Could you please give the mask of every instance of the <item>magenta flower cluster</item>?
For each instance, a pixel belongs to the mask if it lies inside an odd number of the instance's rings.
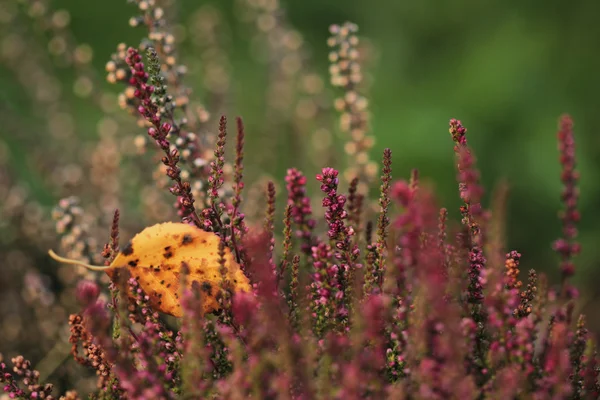
[[[519,278],[524,257],[516,251],[490,257],[504,259],[504,271],[493,271],[486,261],[487,243],[494,239],[485,212],[472,209],[480,200],[479,176],[461,124],[453,119],[450,125],[457,149],[461,223],[454,229],[448,219],[449,211],[437,206],[433,192],[420,185],[415,171],[410,180],[391,183],[391,151],[385,151],[380,204],[386,205],[380,214],[377,241],[355,234],[365,228],[355,222],[370,220],[367,214],[349,217],[347,195],[341,192],[337,169],[325,168],[315,177],[321,185],[324,218],[316,222],[305,190],[306,180],[298,170],[288,170],[285,226],[296,225],[296,235],[286,227],[280,254],[273,231],[276,212],[273,184],[269,184],[265,229],[234,229],[229,222],[219,232],[231,246],[234,236],[243,270],[251,278],[253,293],[234,293],[224,280],[219,290],[220,309],[213,316],[203,313],[203,286],[197,282],[181,290],[180,297],[184,315],[177,329],[150,306],[152,293],[144,293],[136,279],[129,278],[125,270],[111,276],[110,301],[103,301],[97,284],[84,280],[76,289],[83,311],[70,317],[72,354],[76,361],[98,373],[98,397],[114,399],[237,398],[343,399],[348,398],[468,398],[597,399],[600,394],[598,360],[583,316],[574,319],[574,299],[561,296],[567,283],[555,288],[531,269],[525,284]],[[14,358],[12,371],[2,362],[2,383],[9,396],[52,399],[52,386],[39,383],[39,375],[25,359]],[[565,240],[576,245],[573,228],[576,205],[572,178],[565,181],[569,228]],[[109,249],[118,247],[118,217],[114,220]],[[241,190],[236,197],[236,206],[223,206],[226,211],[241,206]],[[567,162],[563,176],[569,176],[573,162]],[[572,133],[558,136],[561,141],[570,140]],[[182,265],[182,279],[185,284],[187,267]],[[73,391],[62,398],[79,398]],[[561,257],[566,256],[559,246],[554,246]],[[236,176],[241,179],[241,160]]]

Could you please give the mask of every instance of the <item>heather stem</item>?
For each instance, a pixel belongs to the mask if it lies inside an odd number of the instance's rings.
[[[116,209],[113,218],[110,235],[109,243],[105,244],[102,254],[105,259],[105,265],[110,265],[114,260],[117,256],[119,252],[119,223],[120,213],[118,209]]]
[[[560,267],[561,273],[561,296],[565,298],[573,297],[575,295],[574,291],[569,289],[568,284],[568,279],[575,274],[575,266],[573,262],[573,257],[579,253],[581,249],[580,243],[575,240],[578,234],[577,223],[581,219],[577,206],[579,194],[577,186],[579,178],[579,173],[576,169],[575,146],[575,142],[572,119],[567,114],[561,118],[560,124],[560,128],[557,134],[558,140],[558,147],[560,154],[560,162],[562,167],[561,180],[564,186],[561,196],[564,205],[564,209],[559,215],[562,223],[563,237],[555,241],[553,247],[556,252],[560,255],[561,259]]]
[[[345,209],[346,197],[342,195],[338,194],[338,171],[332,168],[324,168],[321,174],[317,175],[317,180],[322,183],[321,189],[325,194],[322,204],[327,210],[325,216],[329,227],[328,235],[335,247],[335,252],[334,256],[338,263],[334,266],[337,270],[337,283],[340,298],[338,302],[338,307],[337,312],[344,321],[343,326],[347,327],[354,283],[354,269],[358,266],[354,264],[360,253],[357,245],[352,243],[351,239],[354,234],[353,228],[345,225],[344,221],[349,217]]]
[[[440,252],[443,256],[444,269],[447,271],[449,264],[449,253],[447,247],[447,222],[448,212],[446,208],[441,208],[439,212],[438,237],[438,248]]]
[[[241,235],[243,230],[245,229],[243,223],[243,215],[239,215],[238,209],[241,204],[242,200],[241,194],[244,186],[243,179],[243,159],[244,155],[243,151],[244,147],[244,128],[242,119],[238,117],[236,120],[237,122],[237,129],[236,152],[234,180],[234,197],[232,203],[234,208],[231,214],[231,238],[232,244],[238,264],[241,260],[240,250],[236,241],[238,235],[236,231],[239,230]]]
[[[380,210],[377,229],[377,240],[376,244],[377,260],[377,266],[378,274],[383,275],[385,274],[385,261],[387,257],[386,248],[388,232],[388,228],[390,221],[388,215],[388,211],[391,200],[389,196],[392,177],[391,172],[392,154],[391,150],[388,148],[384,150],[383,157],[383,166],[381,179],[380,198],[379,200]]]
[[[292,206],[288,204],[285,211],[284,228],[283,252],[282,257],[277,275],[277,287],[279,288],[281,280],[282,280],[286,269],[289,262],[288,260],[291,247],[291,220]]]
[[[298,300],[299,292],[298,294],[299,278],[299,268],[300,258],[298,255],[294,255],[292,262],[292,266],[290,286],[290,291],[288,304],[289,308],[289,316],[290,324],[294,332],[298,330],[299,317],[298,312],[299,305],[298,304]]]
[[[309,256],[312,254],[312,247],[318,243],[317,239],[313,234],[313,230],[317,221],[311,218],[312,212],[310,201],[306,194],[306,177],[299,171],[295,169],[288,169],[286,177],[286,187],[288,194],[288,198],[287,203],[292,206],[292,219],[297,229],[296,236],[302,239],[301,248],[302,252]]]
[[[469,282],[467,290],[467,300],[471,307],[471,316],[477,325],[476,342],[476,365],[480,372],[479,379],[481,384],[488,379],[488,375],[482,372],[487,369],[485,356],[487,344],[485,327],[487,316],[483,305],[484,297],[482,276],[486,263],[482,248],[482,242],[480,224],[482,217],[482,208],[480,202],[483,194],[483,190],[479,183],[479,172],[475,166],[475,160],[467,144],[466,134],[467,130],[463,126],[459,120],[451,119],[449,131],[455,144],[454,148],[458,161],[458,178],[460,196],[464,203],[461,207],[462,221],[469,232],[468,246],[469,250],[468,260],[469,264]]]
[[[271,266],[274,275],[277,276],[277,273],[274,261],[274,249],[275,245],[274,232],[274,223],[275,207],[276,197],[275,184],[271,181],[269,181],[267,189],[267,207],[265,220],[264,227],[266,232],[267,232],[269,244],[268,251],[268,261]]]
[[[361,217],[364,195],[357,193],[359,180],[358,178],[354,178],[350,183],[348,191],[348,218],[349,224],[354,228],[357,237],[354,241],[358,241],[358,236],[360,236],[361,228]]]
[[[141,56],[137,50],[129,47],[126,61],[130,68],[132,76],[129,81],[130,85],[135,88],[135,97],[141,101],[137,111],[153,126],[148,129],[149,136],[153,138],[166,155],[161,160],[167,167],[167,176],[174,181],[174,185],[170,188],[170,192],[178,197],[179,212],[183,220],[191,222],[200,227],[201,223],[199,218],[196,213],[194,205],[194,200],[189,182],[183,182],[181,178],[181,170],[178,166],[180,156],[177,149],[171,150],[171,145],[167,137],[171,131],[172,125],[167,122],[163,122],[158,107],[152,99],[155,87],[148,84],[150,75],[145,71]]]

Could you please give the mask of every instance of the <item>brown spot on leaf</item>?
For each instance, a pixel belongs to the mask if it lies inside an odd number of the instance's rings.
[[[187,245],[193,242],[193,237],[189,234],[185,234],[183,237],[181,244],[183,245]]]
[[[125,247],[122,252],[123,255],[128,256],[134,253],[133,247],[131,242],[128,242],[128,243]]]
[[[131,267],[137,267],[138,263],[139,263],[139,259],[134,259],[136,260],[132,260],[128,262],[128,265]]]
[[[212,290],[212,286],[209,281],[204,281],[201,285],[201,289],[205,292],[210,294]]]

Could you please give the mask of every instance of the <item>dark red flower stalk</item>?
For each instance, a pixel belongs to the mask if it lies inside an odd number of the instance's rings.
[[[535,270],[531,269],[528,275],[528,281],[527,285],[526,290],[520,293],[520,301],[518,307],[514,312],[518,318],[523,318],[528,316],[532,312],[533,308],[533,301],[535,300],[538,291],[537,286],[537,282],[538,278]]]
[[[313,235],[313,230],[315,226],[315,221],[311,218],[312,210],[310,203],[310,199],[306,196],[306,177],[299,171],[295,169],[288,169],[286,177],[286,186],[288,194],[288,204],[292,206],[292,217],[293,221],[297,227],[296,236],[302,239],[301,249],[304,254],[311,255],[311,248],[317,243],[316,239]]]
[[[547,346],[545,350],[545,356],[541,365],[542,371],[542,376],[536,383],[538,388],[533,394],[532,398],[538,400],[550,398],[562,399],[563,398],[570,398],[573,393],[569,376],[571,372],[570,358],[568,347],[568,326],[563,322],[555,322],[549,331],[549,336],[546,340]]]
[[[248,264],[246,268],[253,278],[253,282],[257,282],[255,294],[261,298],[277,302],[278,293],[276,283],[276,277],[271,263],[272,257],[270,250],[272,246],[272,232],[269,232],[264,229],[259,229],[248,235],[245,239],[245,246],[248,250],[249,260]]]
[[[217,391],[224,398],[239,399],[249,397],[251,392],[251,378],[247,371],[247,363],[248,359],[246,350],[242,343],[234,333],[231,327],[222,325],[217,326],[218,333],[229,350],[229,358],[233,365],[233,371],[226,378],[216,382],[212,389]],[[247,300],[244,294],[234,301],[234,307],[238,309],[238,302]]]
[[[164,335],[159,325],[148,320],[139,334],[136,345],[139,350],[136,355],[136,359],[139,364],[138,368],[135,372],[136,390],[143,396],[164,399],[175,399],[176,395],[170,390],[173,380],[178,379],[173,368],[174,359],[168,350],[163,345],[161,336]]]
[[[585,355],[585,371],[583,372],[584,378],[584,385],[586,392],[590,398],[598,398],[600,395],[600,383],[599,379],[600,373],[600,366],[599,366],[597,353],[595,349],[593,349],[587,353],[592,353]]]
[[[118,208],[114,214],[110,233],[109,242],[105,244],[102,252],[102,256],[106,259],[105,261],[105,265],[110,265],[114,260],[117,256],[119,251],[119,218],[120,216]]]
[[[533,384],[537,386],[537,382],[544,374],[543,369],[548,355],[551,344],[551,339],[553,330],[557,322],[556,314],[551,314],[549,319],[544,330],[544,335],[540,338],[541,344],[541,349],[539,353],[536,365],[536,375],[533,380]]]
[[[514,328],[517,321],[513,313],[513,311],[518,303],[518,290],[514,289],[506,289],[502,284],[498,284],[490,288],[489,294],[486,298],[485,303],[487,307],[487,326],[490,345],[488,351],[488,367],[493,370],[497,369],[506,364],[507,360],[511,358],[513,351],[518,351],[514,342],[516,341]],[[473,341],[470,345],[468,360],[470,366],[476,365],[477,360],[475,359],[477,352],[475,340],[477,332],[477,327],[473,320],[469,318],[469,321],[473,329]],[[494,382],[487,381],[484,387],[490,387]]]
[[[487,315],[486,322],[490,344],[489,349],[489,363],[487,367],[493,370],[500,368],[507,364],[512,365],[519,364],[523,372],[523,378],[533,378],[535,370],[534,345],[537,326],[534,318],[526,318],[532,311],[532,304],[537,288],[537,276],[530,272],[530,278],[526,292],[518,292],[522,285],[518,278],[518,266],[521,255],[515,251],[506,254],[505,259],[506,272],[503,278],[504,282],[494,282],[489,287],[488,295],[485,300]],[[484,387],[487,388],[495,385],[494,380],[488,380]]]
[[[176,137],[174,143],[180,151],[182,161],[186,163],[193,177],[202,179],[206,179],[208,172],[206,157],[203,151],[199,135],[193,132],[186,132],[183,128],[189,125],[193,127],[195,123],[190,121],[186,115],[189,99],[190,89],[182,85],[182,77],[186,67],[174,64],[173,44],[167,42],[174,39],[173,34],[155,31],[151,33],[153,47],[148,47],[147,52],[149,62],[150,82],[155,88],[152,96],[154,103],[158,106],[158,110],[162,117],[172,125],[171,134]],[[165,19],[152,20],[154,18],[144,18],[147,26],[153,31],[160,25],[165,25]],[[175,114],[178,108],[182,115],[178,120]],[[147,42],[141,44],[140,49],[148,46]],[[171,92],[166,92],[169,86]]]
[[[486,259],[484,257],[482,249],[478,246],[473,246],[469,254],[469,259],[470,267],[469,276],[470,280],[468,288],[468,301],[473,304],[481,304],[484,298],[482,280],[482,272],[485,266]],[[482,320],[483,316],[478,316],[478,320]]]
[[[286,270],[289,263],[289,256],[292,244],[291,239],[292,232],[291,224],[292,206],[288,204],[285,211],[284,223],[284,227],[283,252],[282,257],[277,273],[277,287],[279,288],[284,275]]]
[[[372,243],[373,229],[373,222],[371,221],[367,221],[365,231],[365,239],[366,243]]]
[[[329,261],[334,253],[328,244],[321,242],[312,248],[312,255],[314,271],[312,275],[313,280],[310,286],[311,300],[311,309],[313,321],[313,329],[315,334],[318,338],[322,337],[323,333],[329,329],[333,322],[331,317],[335,311],[335,303],[337,295],[340,290],[338,279],[339,272],[337,265],[332,265]]]
[[[361,399],[366,397],[379,398],[385,398],[385,380],[382,379],[381,374],[385,367],[385,325],[387,321],[387,314],[390,309],[389,297],[380,294],[370,296],[361,303],[353,323],[353,330],[350,334],[351,339],[342,353],[349,354],[349,360],[343,360],[339,362],[340,368],[340,382],[341,392],[338,398]]]
[[[406,375],[406,356],[409,325],[409,316],[414,306],[412,293],[413,289],[413,282],[411,278],[415,277],[421,249],[421,237],[425,230],[423,216],[430,205],[426,197],[423,202],[417,200],[417,194],[416,187],[412,187],[407,181],[402,180],[394,183],[391,189],[391,198],[396,201],[403,211],[394,221],[393,226],[398,236],[394,243],[395,246],[392,259],[392,264],[385,275],[379,274],[377,283],[379,291],[390,296],[393,300],[393,311],[390,325],[387,330],[389,342],[386,352],[387,362],[387,373],[392,381]]]
[[[219,317],[220,322],[226,325],[232,325],[231,306],[231,301],[233,294],[233,285],[228,276],[228,271],[225,265],[226,262],[225,257],[225,241],[222,239],[219,243],[218,251],[219,261],[219,273],[221,278],[220,285],[220,292],[218,298],[219,305],[222,307]]]
[[[258,283],[257,296],[253,298],[248,294],[240,293],[234,297],[234,317],[244,328],[243,336],[252,339],[247,341],[248,359],[247,369],[253,370],[257,377],[252,382],[254,393],[261,393],[261,398],[279,398],[273,394],[283,395],[282,391],[288,393],[292,386],[298,394],[306,393],[307,398],[312,398],[308,371],[302,353],[302,343],[299,337],[293,334],[285,314],[283,304],[276,286],[276,279],[270,268],[267,249],[270,245],[270,235],[266,231],[247,237],[245,246],[248,250],[249,256],[251,261],[247,268],[252,272]],[[281,379],[290,383],[283,385]]]
[[[144,324],[148,321],[157,323],[159,316],[158,312],[154,311],[150,304],[150,298],[142,289],[137,279],[131,277],[126,280],[127,287],[121,288],[121,290],[126,293],[131,293],[131,301],[135,304],[135,308],[129,310],[129,319],[133,322],[141,324]],[[123,302],[129,301],[126,296],[122,298]]]
[[[483,285],[483,278],[486,262],[482,249],[483,243],[482,234],[480,225],[483,217],[483,210],[480,202],[484,192],[479,182],[479,173],[475,165],[475,159],[467,144],[466,133],[467,131],[459,120],[451,119],[449,131],[455,144],[454,148],[458,161],[458,174],[459,190],[460,196],[464,203],[461,207],[462,223],[468,230],[468,245],[469,281],[466,294],[467,300],[471,305],[471,315],[478,327],[478,332],[476,336],[476,364],[480,372],[479,383],[488,379],[485,363],[485,334],[485,324],[486,316],[482,304],[484,300]]]
[[[167,388],[172,387],[168,382],[179,382],[180,377],[178,368],[182,358],[182,354],[174,338],[174,333],[170,330],[166,328],[160,320],[158,313],[152,311],[148,304],[148,297],[141,289],[136,279],[131,278],[127,281],[129,288],[129,293],[135,293],[138,316],[130,312],[130,320],[138,323],[143,326],[143,330],[138,334],[133,335],[131,326],[127,328],[131,336],[134,340],[133,344],[143,350],[145,350],[144,343],[148,346],[147,352],[145,356],[154,370],[154,378],[168,393],[168,397],[173,397]],[[121,327],[124,328],[124,322],[120,322]],[[147,367],[145,373],[147,373],[150,367]]]
[[[409,182],[409,186],[411,190],[411,191],[416,192],[419,186],[419,173],[418,169],[412,169],[410,178]]]
[[[236,150],[236,154],[234,170],[234,184],[233,182],[234,196],[232,201],[233,209],[230,214],[231,236],[231,243],[236,256],[236,260],[239,264],[241,260],[241,254],[243,249],[240,248],[240,242],[247,229],[244,222],[244,214],[240,213],[239,210],[242,200],[241,194],[244,187],[243,178],[244,139],[244,127],[242,119],[239,116],[236,120],[237,124]]]
[[[585,354],[588,337],[588,330],[585,326],[585,317],[581,314],[578,320],[575,334],[570,346],[570,354],[571,364],[573,369],[571,373],[573,396],[574,399],[580,399],[585,398],[584,385]]]
[[[219,191],[222,187],[224,183],[224,173],[223,169],[225,164],[225,160],[224,156],[227,132],[227,120],[225,116],[221,116],[219,123],[219,130],[214,155],[214,160],[210,162],[211,174],[208,178],[208,196],[210,200],[210,205],[202,211],[201,218],[202,225],[201,226],[204,230],[212,231],[218,234],[228,234],[223,230],[224,226],[221,218],[224,212],[225,206],[219,199],[220,196]]]
[[[465,203],[461,210],[464,224],[469,227],[472,241],[481,246],[480,227],[480,221],[483,214],[480,202],[483,195],[483,189],[479,183],[479,172],[475,166],[475,160],[473,155],[467,144],[466,134],[467,130],[462,125],[460,121],[455,119],[451,119],[449,130],[455,143],[454,150],[458,159],[458,174],[457,179],[459,183],[459,192],[461,198]]]
[[[407,359],[416,363],[410,378],[418,384],[416,392],[426,398],[447,398],[459,393],[468,398],[473,398],[476,392],[474,376],[468,374],[464,360],[468,355],[467,341],[461,340],[463,336],[463,328],[460,316],[461,310],[457,303],[448,301],[444,295],[449,284],[443,260],[444,255],[435,240],[418,244],[420,246],[413,250],[417,268],[412,272],[422,301],[415,304],[415,314],[419,316],[411,324],[409,331],[410,344],[405,351]],[[426,190],[420,189],[414,201],[413,221],[420,221],[420,233],[436,232],[438,209],[435,205],[431,194]]]
[[[333,241],[335,245],[334,255],[336,262],[333,268],[338,268],[337,275],[337,281],[340,291],[335,295],[339,297],[337,312],[340,316],[348,315],[354,283],[354,269],[358,267],[355,262],[360,253],[357,245],[352,243],[352,236],[355,234],[353,228],[348,226],[343,222],[349,217],[345,209],[346,197],[342,195],[338,194],[338,171],[332,168],[324,168],[321,174],[317,175],[317,180],[321,182],[321,189],[325,194],[322,205],[326,208],[325,217],[329,226],[328,235],[329,239]],[[342,325],[347,325],[347,321]]]
[[[388,228],[390,221],[388,214],[390,202],[390,188],[392,177],[392,171],[391,167],[392,161],[392,151],[388,148],[384,150],[383,157],[383,166],[381,180],[379,204],[380,208],[377,229],[377,239],[376,246],[377,258],[376,262],[377,266],[377,275],[382,277],[385,272],[385,261],[387,258],[387,246]]]
[[[290,325],[294,331],[298,331],[299,317],[299,294],[298,290],[299,286],[299,270],[300,258],[298,255],[294,255],[292,262],[291,278],[290,283],[290,290],[288,303],[289,313],[289,317]]]
[[[224,156],[227,133],[227,119],[225,116],[221,116],[219,123],[219,132],[217,138],[216,146],[214,154],[215,159],[210,164],[212,173],[208,180],[209,185],[208,192],[212,204],[218,203],[219,194],[219,190],[223,185],[224,181],[223,174],[224,174],[223,170],[225,162]]]
[[[209,358],[210,366],[208,366],[212,380],[217,380],[228,376],[232,371],[233,367],[229,353],[230,349],[228,345],[224,342],[224,338],[221,333],[221,327],[231,328],[231,332],[235,334],[237,339],[242,345],[245,343],[242,337],[243,328],[233,321],[230,325],[225,325],[218,323],[213,320],[205,318],[202,322],[205,346],[209,353]],[[208,384],[209,390],[215,388]]]
[[[275,184],[269,180],[267,188],[267,206],[264,227],[265,232],[269,236],[269,240],[268,255],[269,253],[268,261],[272,268],[273,276],[277,276],[277,272],[276,267],[274,260],[274,249],[275,245],[274,228],[275,230],[274,221],[276,197]]]
[[[447,222],[448,212],[446,208],[441,208],[439,212],[438,235],[438,247],[444,256],[443,259],[445,269],[448,269],[450,261],[450,252],[448,248],[447,241]]]
[[[94,320],[105,321],[105,327],[97,326],[87,327],[97,339],[106,353],[108,360],[115,365],[114,370],[121,388],[133,397],[155,395],[161,398],[175,398],[169,382],[179,382],[178,368],[181,358],[173,333],[165,328],[159,320],[159,314],[152,309],[149,303],[149,296],[145,294],[135,278],[126,278],[126,275],[119,275],[117,279],[120,295],[119,302],[118,325],[113,325],[113,344],[106,334],[107,327],[111,323],[105,318],[98,318],[99,307],[103,307],[101,301],[87,308],[83,316],[94,316]],[[131,324],[140,324],[143,328],[138,333],[134,333]],[[126,306],[128,299],[126,293],[131,294],[133,305]],[[124,315],[127,309],[129,310],[129,324]]]
[[[134,357],[137,351],[133,346],[132,339],[137,341],[137,335],[122,335],[121,327],[113,326],[112,338],[109,331],[112,323],[107,304],[103,301],[99,300],[86,307],[82,315],[81,324],[84,331],[89,333],[88,339],[95,347],[83,347],[95,351],[93,358],[87,353],[87,358],[92,362],[92,366],[99,371],[98,367],[103,364],[94,364],[95,361],[105,361],[109,367],[110,375],[102,378],[105,384],[118,397],[125,392],[130,396],[134,397],[140,393],[140,386],[139,375],[134,365]],[[125,327],[127,322],[122,309],[117,319],[120,326]],[[106,382],[112,378],[116,381],[113,383]],[[71,326],[72,338],[75,326]],[[84,340],[81,345],[87,345]],[[126,297],[121,295],[121,300]],[[122,277],[119,282],[123,281]]]
[[[491,380],[485,389],[486,397],[492,399],[513,399],[517,397],[525,380],[520,366],[508,365],[497,372],[493,380]]]
[[[358,194],[358,189],[359,179],[355,177],[350,183],[348,191],[348,224],[354,228],[355,232],[355,243],[359,240],[361,229],[361,219],[363,208],[364,195],[359,193]]]
[[[576,238],[578,234],[577,225],[580,219],[580,215],[577,206],[579,194],[577,186],[579,178],[579,173],[576,169],[575,146],[575,139],[573,129],[573,122],[570,116],[566,115],[561,118],[560,124],[560,128],[557,134],[558,140],[558,147],[560,154],[560,162],[562,167],[561,178],[564,188],[561,195],[561,199],[564,204],[564,209],[560,214],[562,225],[563,237],[555,241],[553,247],[556,252],[560,255],[561,259],[560,268],[562,276],[562,296],[568,296],[571,292],[567,286],[568,280],[575,272],[575,266],[573,262],[573,257],[580,253],[581,247]]]
[[[400,235],[397,242],[398,247],[394,253],[394,273],[389,275],[395,279],[395,282],[389,281],[388,284],[396,283],[396,287],[393,292],[395,295],[399,295],[405,297],[410,290],[410,284],[408,281],[407,275],[417,263],[420,246],[420,238],[423,231],[421,211],[418,203],[414,201],[416,193],[411,188],[408,182],[402,180],[394,183],[391,189],[391,197],[403,208],[403,212],[397,217],[393,225]],[[382,287],[384,276],[379,274],[379,286]]]
[[[377,259],[376,246],[372,243],[367,245],[365,258],[364,261],[364,272],[363,297],[366,297],[372,293],[377,289],[378,292],[380,292],[376,261]]]
[[[180,343],[181,352],[185,354],[181,365],[182,385],[185,392],[198,397],[202,397],[208,395],[207,391],[211,383],[210,378],[213,370],[213,366],[208,353],[204,339],[204,325],[203,321],[205,318],[202,305],[202,292],[197,284],[190,289],[184,289],[181,294],[182,299],[181,304],[184,314],[180,332],[183,338],[183,343]],[[182,278],[182,287],[186,287],[187,276]],[[187,269],[181,273],[187,274]]]
[[[148,129],[148,133],[156,142],[159,147],[164,151],[165,155],[162,159],[163,164],[167,165],[167,175],[175,184],[170,188],[170,192],[178,197],[179,211],[183,221],[193,223],[200,227],[201,225],[200,220],[195,211],[194,200],[189,182],[183,182],[181,178],[181,170],[177,165],[180,157],[177,149],[171,150],[171,145],[167,137],[171,131],[172,125],[167,122],[163,122],[158,107],[151,98],[154,91],[154,86],[148,84],[149,74],[145,71],[141,56],[138,51],[139,50],[129,47],[126,61],[131,70],[130,85],[135,88],[135,97],[139,99],[140,103],[138,107],[138,111],[152,126]]]
[[[508,359],[509,363],[520,364],[524,375],[527,379],[535,374],[535,340],[536,326],[532,319],[528,318],[519,318],[515,324],[514,329],[506,332],[507,339]]]
[[[392,294],[404,297],[410,289],[406,274],[416,264],[417,260],[416,256],[420,247],[420,238],[422,226],[422,222],[418,205],[414,200],[416,193],[408,182],[402,180],[394,183],[391,189],[391,196],[403,210],[401,214],[395,220],[393,226],[397,231],[400,236],[397,240],[393,257],[394,267],[393,273],[389,276],[394,278],[387,281],[388,285],[396,285],[392,290]],[[384,282],[384,275],[377,272],[377,279],[380,290],[386,290],[383,286]]]

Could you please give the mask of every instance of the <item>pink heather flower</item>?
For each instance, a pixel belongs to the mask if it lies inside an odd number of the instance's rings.
[[[392,185],[391,192],[391,197],[399,203],[403,207],[407,208],[411,201],[414,196],[414,192],[407,181],[401,180],[396,182]]]
[[[316,240],[312,232],[316,224],[315,220],[311,218],[312,214],[312,209],[310,204],[310,200],[306,194],[306,177],[299,171],[295,169],[288,169],[286,177],[286,187],[288,194],[288,203],[291,207],[291,216],[293,221],[297,227],[296,235],[302,239],[301,250],[310,256],[312,246],[316,245]]]
[[[335,263],[332,267],[336,269],[337,276],[336,283],[338,285],[340,292],[336,294],[337,303],[336,312],[339,316],[347,316],[349,311],[351,294],[354,284],[354,269],[360,266],[355,263],[360,253],[359,249],[356,243],[352,244],[352,237],[355,232],[351,226],[346,225],[345,220],[349,217],[345,208],[346,197],[337,193],[339,183],[338,176],[338,171],[332,168],[324,168],[321,174],[317,175],[317,180],[321,182],[321,189],[325,194],[322,204],[326,209],[325,218],[328,224],[328,236],[334,243],[334,253]],[[344,318],[342,323],[344,326],[349,322]]]
[[[100,290],[98,286],[95,282],[88,280],[83,280],[78,283],[76,291],[76,296],[79,302],[85,307],[89,306],[95,302],[99,296]]]

